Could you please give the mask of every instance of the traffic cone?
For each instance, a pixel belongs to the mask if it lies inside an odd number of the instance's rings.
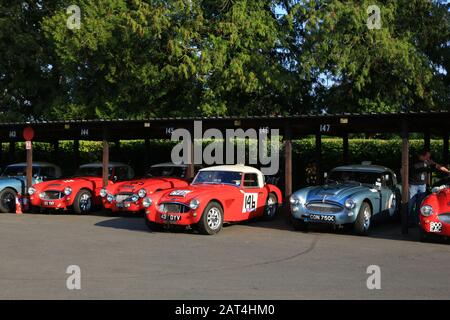
[[[16,196],[16,214],[21,214],[23,213],[22,209],[21,200],[21,195],[19,192]]]

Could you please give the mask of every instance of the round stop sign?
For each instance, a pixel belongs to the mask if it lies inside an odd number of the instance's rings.
[[[25,128],[24,128],[23,132],[23,136],[26,141],[31,141],[34,137],[34,129],[31,127],[27,127]]]

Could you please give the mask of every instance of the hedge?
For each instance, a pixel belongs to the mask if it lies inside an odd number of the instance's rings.
[[[142,174],[149,165],[162,162],[170,161],[171,149],[175,143],[168,141],[152,140],[148,149],[152,151],[147,155],[144,140],[133,140],[116,143],[111,143],[110,152],[110,161],[118,161],[127,163],[134,167],[137,174]],[[372,161],[372,163],[387,166],[399,173],[401,161],[401,140],[397,139],[388,140],[370,139],[349,139],[349,162],[354,163],[360,163],[364,161]],[[315,159],[315,139],[301,139],[293,142],[293,178],[294,188],[313,183]],[[71,175],[76,168],[73,153],[73,141],[60,141],[58,155],[54,152],[51,144],[45,143],[35,143],[33,157],[35,161],[47,161],[59,164],[62,168],[65,175]],[[342,164],[342,139],[332,138],[322,140],[322,170],[327,171],[338,165]],[[101,161],[102,151],[102,142],[80,141],[80,163]],[[25,160],[24,143],[18,143],[13,159],[9,157],[8,144],[3,143],[2,163],[6,164]],[[431,140],[430,147],[433,155],[437,162],[442,161],[442,152],[443,144],[442,140]],[[411,154],[417,153],[423,146],[423,140],[411,140]],[[280,150],[280,167],[283,167],[283,150]]]

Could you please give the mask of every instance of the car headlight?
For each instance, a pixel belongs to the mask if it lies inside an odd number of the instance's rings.
[[[45,193],[43,192],[42,191],[39,195],[40,198],[43,199],[45,198]]]
[[[433,214],[433,210],[432,206],[428,205],[423,205],[420,209],[420,211],[422,215],[427,217],[432,215]]]
[[[289,200],[292,205],[299,205],[300,203],[300,199],[293,195],[289,198],[291,199]]]
[[[145,189],[141,189],[138,191],[138,195],[140,198],[144,198],[146,195],[147,194]]]
[[[198,208],[200,204],[200,201],[196,199],[194,199],[190,201],[189,206],[190,208],[194,210]]]
[[[355,208],[356,204],[356,202],[352,199],[350,198],[345,201],[345,206],[347,209],[351,209]]]
[[[131,197],[131,201],[133,202],[137,202],[139,200],[139,196],[137,194],[133,194]]]
[[[107,195],[107,190],[104,188],[103,187],[100,191],[100,196],[102,197],[106,197]]]
[[[146,208],[150,207],[152,204],[152,199],[148,197],[145,197],[143,200],[143,206]]]
[[[33,195],[36,191],[36,189],[32,187],[29,187],[28,189],[28,193],[29,195]]]
[[[68,196],[69,195],[72,193],[72,188],[70,187],[66,187],[64,190],[64,194]]]
[[[113,202],[115,198],[114,195],[110,194],[108,194],[106,198],[108,202]]]

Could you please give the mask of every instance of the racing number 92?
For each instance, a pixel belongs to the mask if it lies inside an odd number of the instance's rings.
[[[252,212],[256,210],[257,204],[257,200],[258,194],[256,193],[245,193],[244,195],[243,212]]]

